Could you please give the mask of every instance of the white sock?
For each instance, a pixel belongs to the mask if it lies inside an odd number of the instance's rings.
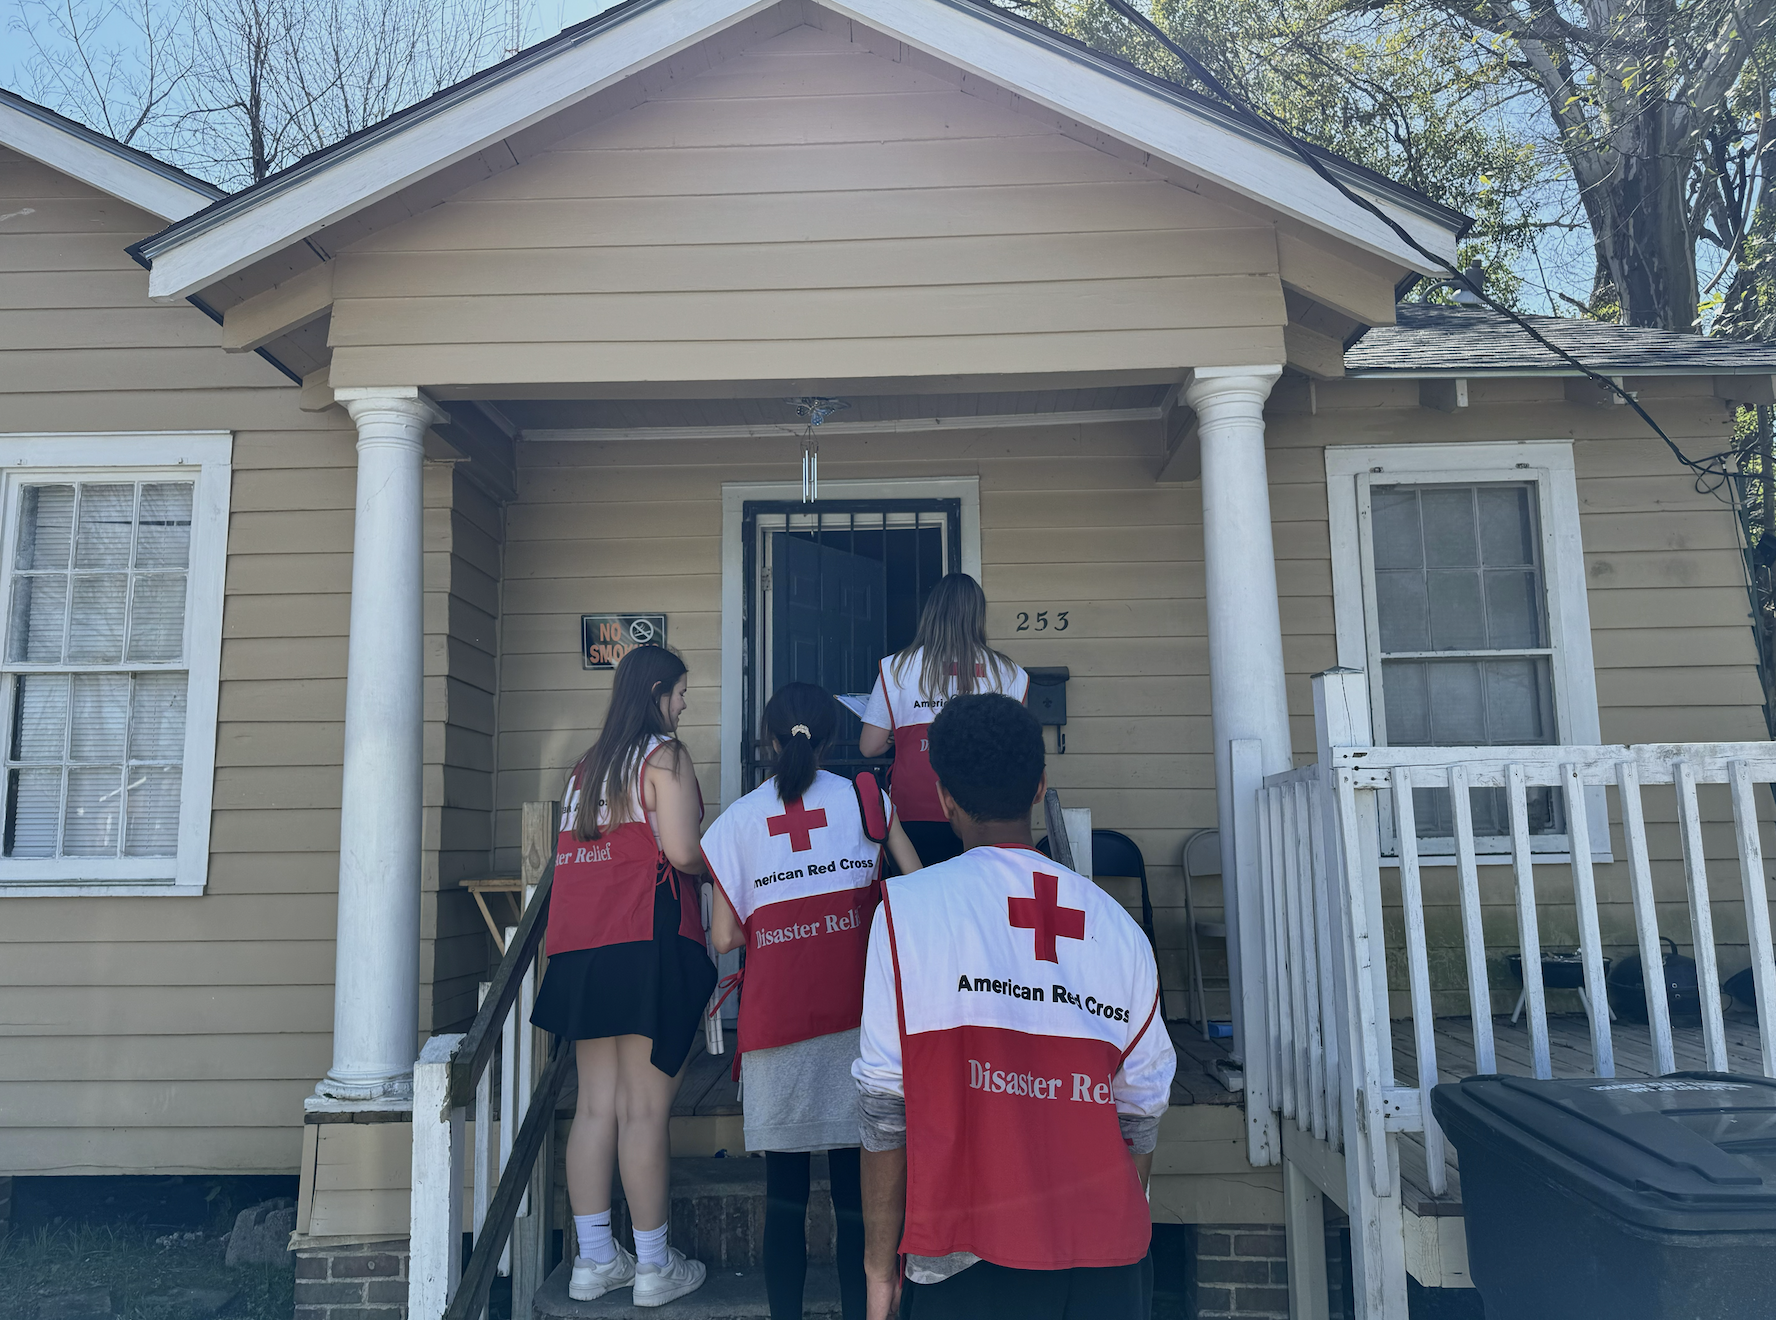
[[[651,1264],[662,1268],[669,1264],[670,1258],[667,1242],[668,1226],[664,1224],[653,1230],[635,1230],[636,1255],[638,1263]]]
[[[573,1217],[580,1248],[578,1255],[599,1265],[608,1264],[616,1258],[616,1250],[611,1231],[611,1212],[607,1211],[591,1215],[577,1215]]]

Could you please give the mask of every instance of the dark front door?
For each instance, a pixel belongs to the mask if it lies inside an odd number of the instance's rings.
[[[867,693],[873,684],[876,666],[886,648],[886,575],[884,562],[786,533],[772,533],[772,670],[768,687],[772,693],[789,682],[813,682],[834,693]],[[840,759],[854,757],[859,721],[845,712],[839,740],[850,747],[835,746],[831,752]]]
[[[959,570],[960,500],[828,500],[813,504],[783,501],[746,502],[743,535],[747,606],[744,613],[745,665],[743,786],[749,791],[771,773],[774,761],[767,738],[761,739],[763,704],[784,684],[797,680],[818,683],[836,694],[867,694],[875,683],[879,660],[911,643],[924,600],[943,573]],[[884,761],[862,759],[857,746],[862,720],[841,709],[837,736],[823,758],[833,772],[850,776],[867,767],[882,770]]]

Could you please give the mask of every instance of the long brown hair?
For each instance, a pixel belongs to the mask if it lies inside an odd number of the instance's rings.
[[[660,708],[660,698],[669,695],[688,667],[676,653],[663,646],[649,645],[634,647],[623,656],[615,671],[609,705],[601,733],[572,771],[580,795],[574,818],[575,835],[584,841],[599,838],[599,805],[604,802],[611,825],[627,823],[630,785],[639,773],[647,744],[656,736],[667,738],[674,766],[682,748],[666,724]]]
[[[922,648],[923,652],[919,688],[923,697],[933,700],[947,694],[947,680],[954,675],[958,694],[976,693],[976,664],[983,666],[995,683],[1001,682],[1016,669],[1013,661],[988,645],[985,626],[986,600],[983,589],[969,574],[957,572],[943,576],[933,588],[923,608],[913,641],[891,660],[897,681],[904,681],[905,668]]]

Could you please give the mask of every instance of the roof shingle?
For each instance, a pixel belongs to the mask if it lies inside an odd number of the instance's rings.
[[[1414,303],[1398,304],[1396,325],[1373,327],[1345,351],[1347,375],[1534,373],[1579,374],[1571,365],[1541,346],[1508,318],[1489,309]],[[1739,341],[1549,316],[1526,316],[1539,333],[1604,375],[1713,374],[1776,374],[1776,345],[1761,341]]]

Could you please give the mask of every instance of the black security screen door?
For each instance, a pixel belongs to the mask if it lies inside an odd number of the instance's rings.
[[[816,682],[836,693],[868,694],[881,659],[911,642],[925,598],[943,573],[959,570],[960,501],[955,499],[746,502],[743,513],[746,590],[745,634],[744,785],[749,791],[770,774],[773,760],[762,723],[763,706],[770,694],[791,681]],[[857,746],[862,720],[841,709],[839,735],[825,757],[826,767],[846,776],[882,762],[862,759]]]

